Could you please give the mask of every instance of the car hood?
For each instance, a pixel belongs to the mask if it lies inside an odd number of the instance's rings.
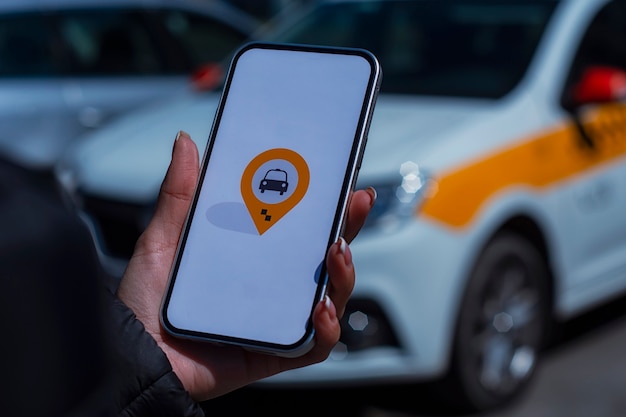
[[[492,101],[423,97],[397,96],[381,96],[377,103],[369,134],[368,141],[360,173],[360,177],[374,180],[397,174],[401,164],[410,160],[414,162],[429,162],[429,155],[457,136],[457,132],[468,131],[468,126],[491,117],[487,115],[495,110]]]
[[[143,109],[119,120],[89,136],[84,137],[70,150],[57,171],[66,173],[70,170],[76,186],[86,193],[123,201],[139,203],[153,202],[170,161],[174,137],[179,130],[185,130],[192,136],[202,154],[205,148],[219,99],[219,93],[206,93],[182,97],[163,106]],[[381,95],[376,106],[360,175],[370,180],[397,173],[400,164],[408,160],[427,160],[431,150],[456,131],[464,128],[473,120],[484,120],[482,113],[489,113],[492,106],[491,102],[450,99],[439,99]]]
[[[172,148],[177,132],[183,130],[189,133],[198,146],[201,155],[205,148],[220,95],[216,93],[206,93],[181,96],[164,104],[146,107],[131,113],[92,133],[82,137],[70,148],[56,168],[56,172],[62,183],[73,188],[80,188],[81,192],[115,200],[139,203],[152,202],[158,191],[170,161]]]

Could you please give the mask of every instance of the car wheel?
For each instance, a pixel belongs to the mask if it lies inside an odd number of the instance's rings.
[[[457,404],[466,410],[478,411],[492,409],[506,404],[522,393],[533,376],[550,323],[549,274],[544,258],[528,240],[519,235],[509,232],[504,232],[495,236],[481,253],[470,276],[461,306],[454,340],[451,375],[457,388]]]

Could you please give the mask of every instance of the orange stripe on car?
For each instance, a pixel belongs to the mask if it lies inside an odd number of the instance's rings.
[[[458,169],[445,173],[436,179],[438,184],[436,192],[426,201],[420,210],[420,215],[456,228],[466,227],[486,202],[496,194],[514,187],[528,187],[538,193],[613,160],[626,155],[626,104],[610,104],[597,107],[585,117],[584,129],[593,142],[593,147],[586,144],[574,123],[563,124],[530,139],[519,142],[514,146],[502,150]]]

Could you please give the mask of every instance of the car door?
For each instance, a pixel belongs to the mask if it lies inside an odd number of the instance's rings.
[[[624,286],[623,278],[626,271],[626,101],[626,41],[626,1],[612,1],[602,8],[585,31],[577,51],[563,92],[562,105],[571,114],[574,125],[572,140],[576,142],[569,150],[568,161],[577,172],[563,186],[567,191],[561,205],[561,225],[565,229],[563,243],[566,247],[564,263],[569,280],[566,285],[572,300],[597,297]]]

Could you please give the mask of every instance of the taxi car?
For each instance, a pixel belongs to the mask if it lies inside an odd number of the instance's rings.
[[[259,185],[259,189],[262,194],[265,190],[269,190],[279,192],[281,196],[288,190],[288,186],[287,175],[286,171],[279,169],[269,169],[266,173],[261,181]]]
[[[342,338],[329,359],[320,364],[280,374],[260,383],[269,386],[300,387],[400,383],[434,381],[445,390],[445,399],[464,409],[485,410],[504,405],[521,395],[532,379],[554,324],[573,317],[626,291],[626,2],[621,0],[397,1],[352,0],[323,2],[304,16],[265,37],[271,41],[364,47],[380,59],[384,76],[359,177],[360,186],[374,185],[379,197],[364,229],[351,245],[358,279],[342,323]],[[57,168],[58,177],[92,230],[105,265],[112,266],[129,256],[135,239],[145,225],[170,158],[171,138],[179,128],[189,131],[203,151],[218,100],[218,92],[192,96],[160,108],[138,113],[84,140]]]

